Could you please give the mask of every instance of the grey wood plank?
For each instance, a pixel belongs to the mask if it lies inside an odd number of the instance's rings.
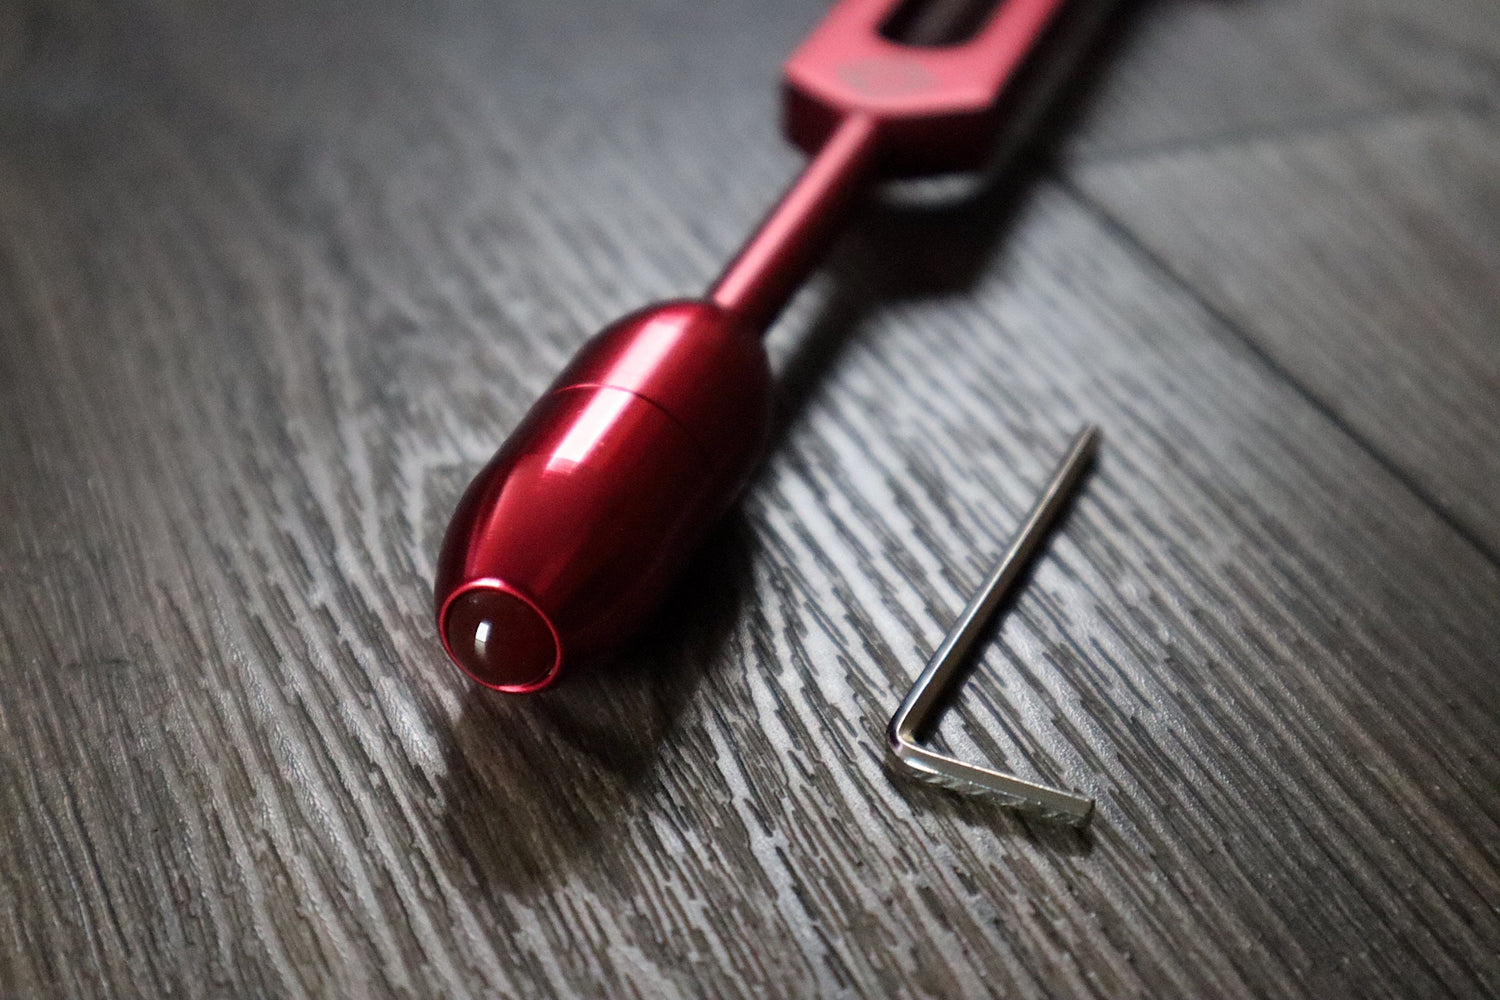
[[[1500,133],[1489,120],[1458,112],[1434,112],[1282,141],[1268,140],[1084,169],[1077,176],[1085,189],[1294,378],[1494,553],[1500,552],[1500,512],[1493,501],[1500,478],[1500,230]]]
[[[1409,3],[1402,0],[1254,0],[1142,0],[1119,41],[1123,56],[1102,77],[1099,95],[1066,143],[1075,157],[1103,159],[1249,135],[1264,135],[1358,119],[1400,108],[1464,105],[1492,107],[1500,87],[1500,21],[1490,0],[1444,0],[1434,3]]]
[[[796,161],[769,130],[775,62],[816,13],[806,4],[765,12],[728,4],[505,8],[287,5],[108,7],[28,4],[26,45],[0,94],[0,710],[0,995],[1223,996],[1480,996],[1500,985],[1495,647],[1500,635],[1500,571],[1085,204],[1045,181],[949,210],[877,212],[777,331],[788,423],[764,473],[657,625],[622,661],[533,699],[490,697],[463,684],[436,650],[427,603],[434,548],[458,491],[590,327],[648,298],[695,288]],[[991,807],[889,782],[878,762],[880,725],[1078,420],[1105,423],[1106,457],[942,733],[949,745],[1101,796],[1093,837],[1029,826]]]

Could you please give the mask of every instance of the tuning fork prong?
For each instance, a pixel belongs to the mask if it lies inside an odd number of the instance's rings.
[[[1002,558],[972,598],[932,656],[890,722],[887,732],[887,764],[893,769],[957,791],[992,795],[1008,806],[1039,818],[1062,821],[1080,828],[1087,827],[1095,809],[1093,799],[964,762],[922,747],[916,742],[917,734],[924,731],[944,702],[946,694],[958,683],[971,653],[1004,600],[1033,557],[1077,487],[1096,453],[1100,434],[1098,426],[1090,424],[1081,429]]]

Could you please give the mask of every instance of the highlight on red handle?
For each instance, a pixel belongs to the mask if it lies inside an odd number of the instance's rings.
[[[605,649],[624,641],[654,607],[704,535],[742,489],[763,447],[769,425],[771,376],[758,333],[710,302],[674,302],[648,308],[614,323],[586,345],[470,486],[453,516],[438,562],[435,597],[440,633],[449,656],[478,682],[500,690],[520,693],[544,688],[557,677],[566,656]]]
[[[981,156],[1000,95],[1063,0],[1004,0],[969,41],[923,49],[893,42],[880,34],[902,0],[842,0],[788,61],[784,73],[786,131],[791,139],[816,155],[701,300],[654,305],[616,322],[586,345],[468,488],[453,516],[438,561],[434,596],[439,632],[449,657],[481,685],[521,694],[553,684],[571,655],[609,648],[626,640],[656,605],[703,537],[743,489],[764,445],[769,424],[771,377],[760,337],[816,262],[864,183],[881,174],[940,171],[973,164]]]

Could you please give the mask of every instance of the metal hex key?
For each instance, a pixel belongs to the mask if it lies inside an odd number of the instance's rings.
[[[1007,595],[1036,552],[1056,518],[1065,507],[1096,452],[1100,428],[1089,423],[1074,438],[1067,453],[1026,518],[1007,551],[970,601],[925,667],[890,722],[887,732],[887,765],[895,770],[956,791],[992,795],[1004,804],[1038,818],[1061,821],[1082,828],[1087,826],[1094,812],[1095,800],[952,758],[917,745],[917,734],[925,730],[949,691],[959,679],[972,650]]]

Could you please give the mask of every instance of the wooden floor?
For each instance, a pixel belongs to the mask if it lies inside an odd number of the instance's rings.
[[[872,206],[772,334],[784,414],[770,460],[656,625],[615,664],[536,697],[488,695],[446,665],[429,616],[435,549],[460,491],[588,332],[645,301],[699,291],[801,161],[775,131],[777,66],[821,14],[820,0],[614,0],[610,2],[11,0],[0,8],[0,997],[1495,997],[1500,989],[1500,16],[1495,0],[1126,0],[1055,105],[990,183],[893,190]],[[883,723],[1083,420],[1104,426],[1103,459],[938,734],[954,751],[1098,797],[1087,836],[889,777],[880,764]]]

